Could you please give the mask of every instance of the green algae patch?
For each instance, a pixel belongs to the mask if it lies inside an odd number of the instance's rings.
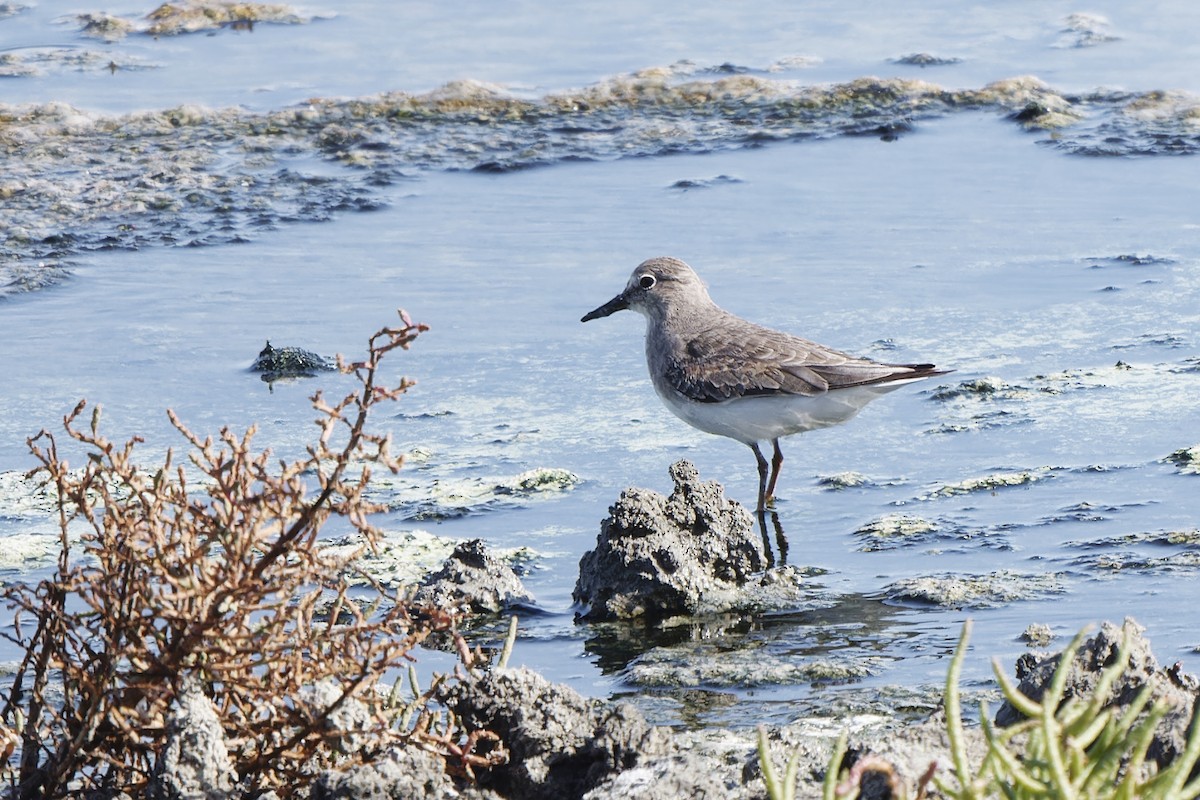
[[[703,685],[723,687],[747,687],[812,684],[834,684],[858,681],[877,673],[885,659],[862,656],[848,656],[844,658],[823,658],[806,661],[798,659],[793,655],[773,653],[759,643],[738,648],[712,643],[690,643],[685,645],[655,648],[643,654],[626,670],[625,677],[635,685],[645,687],[683,687]]]
[[[855,536],[860,540],[859,551],[866,552],[890,550],[925,541],[938,532],[938,525],[921,517],[905,514],[888,514],[864,525],[855,531]]]
[[[867,476],[857,472],[848,471],[825,476],[818,477],[818,484],[828,489],[837,490],[867,486],[873,483]]]
[[[583,481],[580,477],[565,469],[544,467],[530,470],[511,476],[474,478],[455,480],[437,480],[432,484],[415,482],[404,476],[374,476],[368,492],[371,499],[414,520],[458,518],[500,510],[526,507],[531,504],[555,497],[572,490]]]
[[[135,24],[130,20],[112,15],[105,12],[97,12],[93,13],[84,13],[76,15],[76,20],[80,26],[80,33],[87,36],[111,42],[122,39],[136,30]]]
[[[345,211],[374,210],[385,202],[385,188],[429,170],[504,172],[570,161],[649,157],[677,153],[697,154],[759,146],[765,142],[870,135],[891,140],[925,121],[965,111],[992,111],[1033,129],[1054,129],[1053,146],[1072,153],[1161,154],[1200,152],[1200,98],[1182,92],[1101,92],[1066,96],[1032,77],[1011,78],[976,89],[952,90],[926,81],[871,77],[815,86],[771,75],[704,71],[687,62],[608,78],[590,86],[536,98],[519,97],[500,86],[464,79],[423,94],[397,92],[352,99],[312,99],[298,106],[264,112],[189,106],[112,116],[82,111],[60,103],[13,106],[0,104],[0,195],[6,207],[0,230],[0,280],[17,265],[66,264],[72,256],[92,250],[241,243],[290,221],[321,222]],[[308,21],[290,6],[229,3],[181,3],[160,5],[148,18],[131,22],[133,31],[164,35],[236,25],[239,20],[290,23]],[[142,68],[146,65],[99,53],[53,49],[3,54],[0,69],[19,75],[78,64],[89,70]],[[957,388],[981,399],[1018,399],[1024,387],[982,382]],[[92,13],[75,19],[104,40],[128,29],[118,18]],[[965,430],[1024,421],[1002,408],[991,418],[972,419]],[[328,162],[312,175],[301,166],[308,158]]]
[[[304,15],[290,5],[278,4],[227,2],[205,2],[198,0],[194,2],[164,3],[141,18],[122,17],[103,12],[88,12],[75,15],[81,34],[108,42],[119,41],[134,33],[157,37],[182,35],[223,29],[250,30],[257,24],[277,24],[292,25],[310,22],[314,17]]]
[[[1060,573],[1026,574],[1003,570],[982,575],[960,575],[948,574],[908,578],[889,584],[883,591],[888,598],[895,601],[925,603],[948,608],[974,608],[979,609],[997,607],[1017,601],[1035,599],[1066,592],[1065,575]]]
[[[154,36],[166,36],[214,30],[226,27],[252,26],[257,23],[296,24],[306,21],[296,10],[285,4],[186,2],[182,3],[164,3],[146,16],[147,25],[142,32]]]
[[[1003,489],[1030,485],[1054,478],[1055,468],[1047,466],[1017,471],[995,473],[954,483],[944,484],[917,498],[919,500],[930,500],[982,492],[992,492]]]
[[[440,569],[460,543],[457,539],[435,535],[419,529],[400,531],[384,531],[376,547],[368,549],[364,539],[358,534],[331,539],[322,545],[322,553],[333,558],[344,558],[354,553],[363,551],[355,563],[362,574],[349,576],[350,582],[356,585],[369,585],[373,582],[390,587],[416,586],[424,578]],[[493,555],[510,565],[527,565],[537,559],[537,554],[528,547],[489,550]]]

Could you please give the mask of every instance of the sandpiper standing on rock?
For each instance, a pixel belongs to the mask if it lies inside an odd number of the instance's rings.
[[[757,512],[763,512],[772,501],[783,458],[778,441],[782,437],[846,422],[873,399],[912,381],[946,373],[931,364],[889,364],[855,356],[744,320],[716,306],[694,270],[678,258],[657,257],[638,265],[621,294],[582,317],[582,323],[630,308],[647,318],[646,355],[650,377],[660,398],[673,413],[697,429],[741,441],[754,451],[759,474]],[[768,441],[774,446],[770,474],[759,443]]]

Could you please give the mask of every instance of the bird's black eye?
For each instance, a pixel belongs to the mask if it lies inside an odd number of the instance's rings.
[[[642,289],[651,289],[656,283],[655,276],[646,274],[642,276],[639,281],[639,284]]]

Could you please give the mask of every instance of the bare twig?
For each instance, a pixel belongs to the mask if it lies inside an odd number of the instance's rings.
[[[185,675],[198,676],[219,715],[242,786],[251,794],[273,791],[283,799],[297,794],[315,769],[366,759],[391,742],[413,742],[445,755],[458,771],[492,763],[504,750],[487,731],[462,731],[458,722],[431,709],[434,688],[404,707],[382,702],[377,695],[385,676],[409,665],[411,649],[434,630],[454,631],[454,617],[435,608],[411,616],[406,601],[373,584],[382,601],[363,609],[346,593],[353,557],[333,557],[322,549],[318,534],[329,517],[340,516],[361,533],[366,547],[374,547],[380,534],[368,519],[377,507],[363,499],[373,464],[397,471],[402,461],[390,454],[390,438],[370,432],[366,423],[375,404],[397,399],[413,384],[406,380],[381,386],[379,367],[385,353],[407,348],[425,328],[401,313],[401,323],[372,335],[366,360],[339,364],[360,386],[332,405],[318,394],[310,399],[318,415],[319,438],[298,461],[274,463],[269,452],[253,449],[254,428],[202,438],[170,411],[170,421],[191,448],[189,459],[200,480],[191,482],[169,452],[163,464],[145,471],[133,461],[138,437],[118,446],[101,435],[99,407],[82,426],[83,401],[64,419],[65,434],[88,450],[84,467],[73,471],[60,456],[54,434],[43,431],[28,442],[41,466],[32,473],[56,490],[62,546],[57,573],[34,587],[16,586],[3,593],[19,619],[11,639],[26,650],[0,715],[1,748],[19,728],[21,756],[13,797],[62,797],[67,786],[142,793],[161,747],[170,707]],[[367,731],[369,744],[345,753],[330,717],[351,701],[359,701],[376,716]],[[316,708],[301,691],[326,681],[337,682],[333,699]],[[80,558],[72,552],[69,528],[80,528]],[[19,623],[22,615],[37,621],[31,630]],[[51,679],[62,698],[51,700]],[[332,610],[327,621],[320,610],[327,602]],[[463,644],[465,665],[474,658]]]

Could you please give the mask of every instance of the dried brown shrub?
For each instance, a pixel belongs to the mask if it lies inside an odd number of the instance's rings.
[[[171,413],[170,420],[190,445],[190,469],[175,464],[169,452],[162,467],[146,472],[133,461],[138,438],[118,446],[100,434],[98,407],[82,425],[84,401],[65,419],[66,434],[88,450],[85,466],[73,471],[60,456],[55,436],[44,430],[28,442],[41,466],[31,472],[51,485],[58,496],[61,551],[56,574],[34,587],[16,586],[3,593],[17,614],[10,638],[26,651],[0,717],[0,731],[19,732],[20,756],[8,787],[12,797],[56,797],[99,789],[143,794],[163,745],[167,713],[186,679],[203,687],[218,713],[243,797],[273,790],[284,799],[298,793],[319,770],[368,760],[386,746],[408,742],[439,752],[468,770],[478,759],[470,751],[483,732],[459,732],[453,719],[429,706],[432,688],[406,706],[386,700],[379,682],[410,662],[410,650],[433,630],[452,630],[453,619],[429,608],[417,614],[379,585],[371,602],[352,596],[346,579],[355,557],[332,557],[318,545],[321,528],[334,515],[350,523],[372,547],[380,534],[367,518],[376,508],[362,498],[374,464],[398,471],[402,461],[389,453],[389,439],[366,431],[367,416],[376,404],[397,399],[411,384],[378,385],[382,356],[410,344],[424,328],[401,313],[401,325],[374,334],[366,361],[337,364],[361,385],[332,406],[318,393],[312,399],[321,433],[304,458],[289,463],[252,449],[254,427],[241,436],[224,428],[217,440],[199,438]],[[352,753],[328,718],[353,700],[370,710],[368,729],[357,728]],[[311,687],[334,681],[333,699],[313,705]]]

